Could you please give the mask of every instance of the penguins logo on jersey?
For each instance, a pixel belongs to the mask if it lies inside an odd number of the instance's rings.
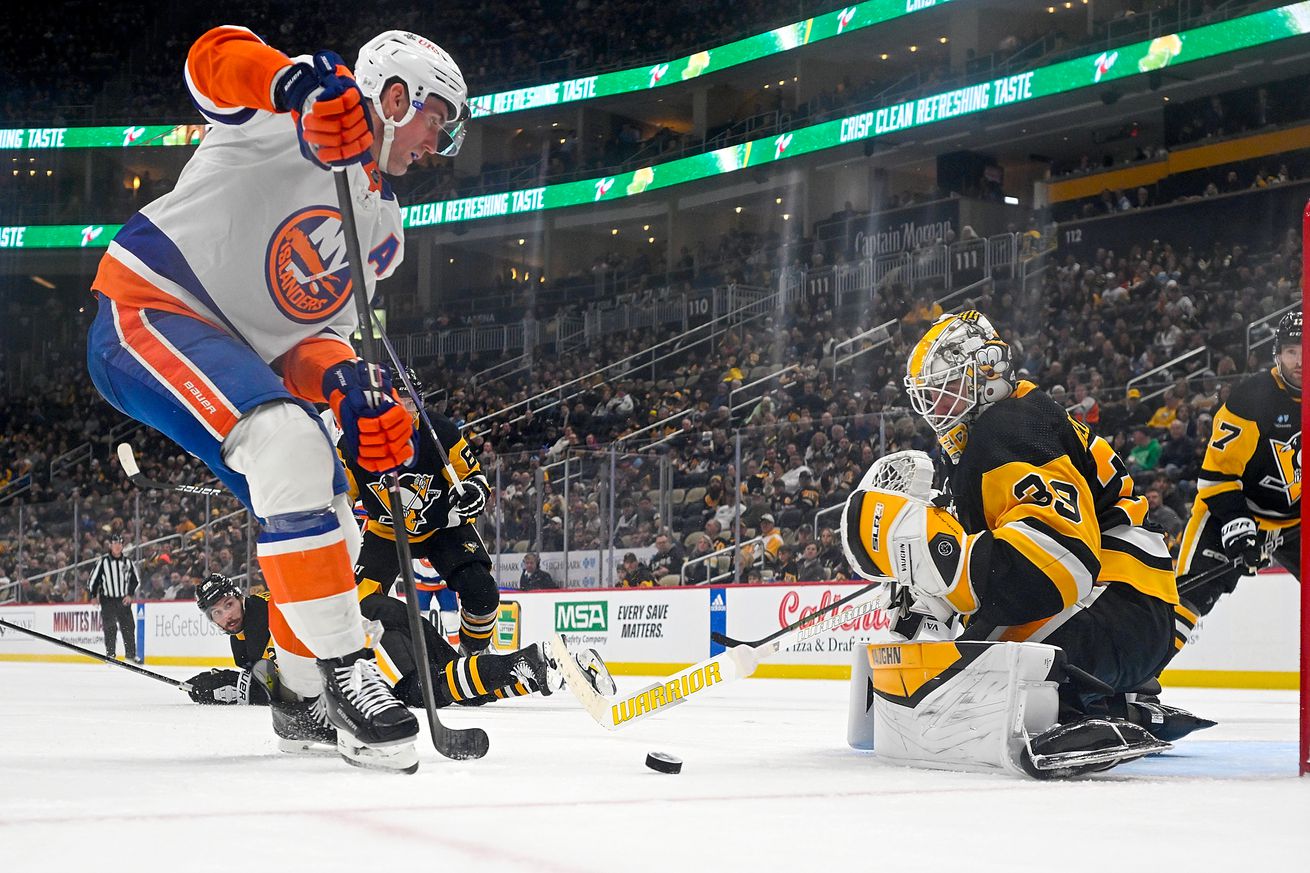
[[[350,298],[351,274],[339,210],[328,206],[311,206],[296,211],[281,223],[270,239],[266,255],[266,281],[271,298],[279,310],[290,319],[302,324],[326,321],[333,317]]]
[[[403,473],[399,477],[399,489],[401,496],[406,530],[411,534],[417,534],[426,519],[426,513],[435,503],[440,495],[440,489],[433,487],[434,478],[431,474]],[[368,486],[378,500],[388,511],[377,521],[381,524],[390,525],[392,521],[389,491],[383,482],[369,482]]]
[[[1264,487],[1282,492],[1291,503],[1299,500],[1301,488],[1301,434],[1297,433],[1285,441],[1270,438],[1269,442],[1278,468],[1278,476],[1270,475],[1265,476],[1261,483]]]

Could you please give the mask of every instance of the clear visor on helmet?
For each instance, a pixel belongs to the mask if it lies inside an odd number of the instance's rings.
[[[918,375],[907,375],[904,382],[913,407],[938,434],[944,433],[961,421],[976,404],[976,378],[974,369],[969,361],[960,364],[941,368],[930,374]]]
[[[470,117],[469,106],[465,104],[456,118],[446,121],[441,127],[437,143],[437,153],[446,157],[453,157],[460,151],[467,132],[467,124]]]

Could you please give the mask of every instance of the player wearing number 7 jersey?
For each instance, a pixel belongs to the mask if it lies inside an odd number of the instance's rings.
[[[912,350],[905,383],[916,411],[934,428],[949,464],[947,475],[954,512],[917,494],[897,496],[863,482],[847,505],[845,542],[858,570],[865,576],[889,575],[942,612],[964,617],[964,639],[1039,642],[1062,647],[1070,663],[1121,693],[1117,698],[1081,684],[1067,683],[1061,687],[1062,720],[1081,713],[1133,718],[1122,695],[1153,679],[1170,654],[1176,591],[1170,557],[1162,537],[1142,527],[1148,505],[1133,494],[1131,478],[1111,447],[1030,382],[1012,379],[1009,347],[980,313],[967,312],[940,318]]]
[[[359,462],[374,472],[394,469],[412,458],[412,425],[385,378],[369,373],[349,343],[357,324],[351,293],[373,294],[376,281],[391,274],[404,256],[400,207],[381,174],[401,175],[420,157],[457,151],[466,117],[466,89],[459,68],[439,46],[411,33],[387,31],[361,48],[354,73],[331,51],[291,59],[243,27],[222,26],[203,34],[191,48],[181,71],[193,104],[213,124],[172,190],[134,215],[112,241],[93,283],[99,309],[88,338],[88,368],[98,390],[115,408],[161,431],[207,465],[260,520],[257,554],[270,593],[269,622],[285,686],[306,700],[321,695],[351,763],[406,770],[416,767],[417,722],[389,690],[366,646],[352,568],[359,541],[346,493],[346,476],[311,404],[330,404]],[[349,264],[332,169],[345,173],[353,198],[357,232],[369,263]]]
[[[1179,584],[1231,559],[1238,563],[1228,572],[1183,594],[1184,606],[1194,611],[1192,622],[1211,611],[1222,594],[1233,592],[1241,576],[1255,572],[1276,559],[1288,571],[1300,579],[1300,558],[1302,313],[1288,312],[1280,321],[1274,344],[1274,366],[1235,385],[1227,401],[1215,415],[1191,516],[1183,536],[1178,565]]]

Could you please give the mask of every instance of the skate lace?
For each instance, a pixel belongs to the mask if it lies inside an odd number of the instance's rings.
[[[310,717],[318,724],[323,727],[330,727],[332,726],[328,716],[326,699],[326,695],[320,695],[314,699],[309,710]]]
[[[381,677],[372,661],[361,659],[342,671],[347,673],[342,684],[364,717],[370,718],[388,708],[398,704],[390,688]]]

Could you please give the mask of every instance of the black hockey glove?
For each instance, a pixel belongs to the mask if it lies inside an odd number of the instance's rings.
[[[1270,556],[1260,547],[1257,527],[1255,521],[1249,517],[1239,517],[1224,524],[1221,529],[1221,542],[1225,553],[1229,558],[1245,568],[1245,573],[1250,574],[1270,564]]]
[[[465,490],[462,495],[452,492],[453,506],[454,513],[464,520],[477,518],[485,508],[490,489],[480,474],[461,481]]]
[[[194,702],[204,705],[222,705],[243,703],[240,686],[243,672],[231,669],[212,669],[196,675],[187,680],[191,687],[189,694]]]

